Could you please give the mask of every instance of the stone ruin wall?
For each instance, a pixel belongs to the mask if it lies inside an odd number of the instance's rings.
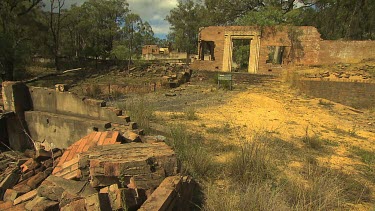
[[[263,74],[271,72],[279,72],[283,66],[294,65],[314,65],[340,63],[349,63],[358,62],[364,59],[368,59],[375,58],[375,41],[358,41],[322,40],[319,33],[316,28],[311,26],[293,27],[282,27],[282,26],[258,28],[253,26],[210,26],[200,29],[199,40],[210,41],[214,41],[215,45],[214,53],[215,57],[215,61],[199,60],[195,60],[190,67],[194,70],[222,71],[223,67],[223,59],[225,34],[229,31],[235,32],[238,31],[247,31],[261,34],[257,73]],[[278,65],[271,64],[266,62],[269,52],[267,46],[285,46],[285,53],[282,64]],[[297,38],[292,41],[291,37]]]

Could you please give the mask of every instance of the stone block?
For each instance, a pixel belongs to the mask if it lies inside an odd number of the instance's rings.
[[[81,154],[80,159],[80,170],[83,172],[88,171],[91,179],[91,185],[94,187],[101,187],[110,185],[122,179],[127,183],[133,178],[138,188],[144,189],[155,188],[161,183],[164,178],[170,175],[174,175],[178,172],[177,163],[177,159],[173,150],[169,146],[164,143],[154,143],[150,144],[144,143],[133,143],[135,142],[127,144],[98,146],[87,152]]]
[[[11,188],[15,185],[16,185],[20,177],[21,176],[17,173],[15,173],[13,172],[8,175],[1,181],[0,186],[0,199],[3,199],[5,191],[10,188]]]

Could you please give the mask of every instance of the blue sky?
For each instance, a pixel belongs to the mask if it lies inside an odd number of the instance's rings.
[[[156,37],[165,38],[169,31],[170,26],[168,22],[163,19],[168,15],[170,10],[177,6],[178,0],[126,0],[129,4],[129,9],[134,13],[139,14],[142,20],[149,22],[152,27]],[[75,3],[80,5],[87,0],[64,0],[67,7]]]

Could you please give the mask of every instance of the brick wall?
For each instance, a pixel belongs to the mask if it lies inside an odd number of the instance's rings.
[[[337,41],[325,40],[320,42],[319,60],[318,63],[321,64],[330,64],[334,62],[339,63],[339,62],[344,63],[352,63],[359,62],[364,59],[375,58],[375,41]]]
[[[354,82],[348,81],[344,82],[323,80],[317,79],[302,79],[297,81],[296,85],[298,89],[307,94],[314,97],[323,98],[336,102],[349,106],[356,108],[370,108],[375,107],[375,83],[365,82]]]

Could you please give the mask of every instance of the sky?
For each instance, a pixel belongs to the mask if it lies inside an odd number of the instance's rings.
[[[140,15],[143,21],[148,21],[152,27],[153,30],[156,37],[161,38],[165,38],[169,31],[170,26],[168,22],[163,19],[168,15],[170,10],[177,6],[178,2],[177,0],[126,0],[129,4],[129,8],[131,12]],[[73,3],[74,4],[80,5],[87,0],[65,0],[66,7],[70,7]]]

